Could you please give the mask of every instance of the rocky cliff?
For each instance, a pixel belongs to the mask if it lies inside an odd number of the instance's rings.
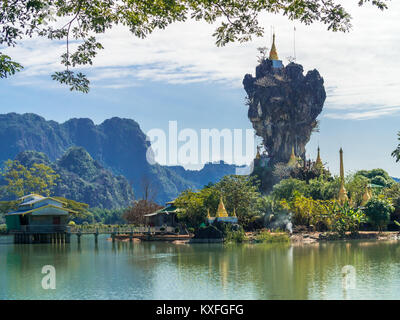
[[[266,59],[256,67],[256,77],[246,74],[242,83],[248,96],[248,117],[252,123],[257,135],[263,138],[263,144],[268,154],[270,167],[279,162],[288,163],[293,146],[297,156],[304,157],[305,153],[305,147],[310,138],[312,130],[317,126],[317,117],[321,113],[326,96],[323,79],[317,70],[308,71],[304,77],[301,64],[291,63],[282,68],[272,68],[272,60]]]

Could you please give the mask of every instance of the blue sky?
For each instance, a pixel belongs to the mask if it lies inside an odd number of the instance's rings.
[[[34,112],[46,118],[62,122],[73,117],[89,117],[97,124],[113,116],[130,118],[137,121],[145,133],[154,128],[167,129],[169,120],[178,120],[178,129],[190,128],[197,130],[204,128],[237,128],[248,129],[252,126],[247,117],[247,108],[244,104],[245,93],[241,83],[245,73],[255,73],[257,47],[270,44],[270,25],[274,25],[277,35],[278,53],[286,64],[286,57],[293,55],[293,23],[279,16],[263,16],[262,21],[267,31],[264,38],[258,38],[249,43],[229,45],[223,48],[217,48],[211,35],[215,26],[192,22],[173,25],[163,31],[158,31],[145,40],[136,39],[123,29],[116,29],[101,37],[106,49],[97,57],[93,68],[85,71],[92,81],[92,89],[88,95],[72,92],[49,79],[52,72],[60,69],[58,58],[64,47],[63,43],[46,41],[42,39],[30,39],[23,41],[19,47],[2,50],[24,64],[24,71],[9,79],[0,81],[0,112]],[[359,169],[383,168],[394,176],[400,176],[400,167],[389,154],[397,145],[396,133],[400,130],[400,90],[398,53],[400,49],[400,4],[392,2],[389,11],[383,13],[369,7],[362,8],[348,7],[353,16],[353,30],[348,34],[327,32],[324,26],[318,25],[306,26],[296,23],[296,42],[297,62],[303,65],[305,70],[317,68],[324,78],[328,96],[320,120],[320,133],[314,133],[307,147],[307,154],[314,158],[319,143],[322,157],[334,173],[338,173],[338,151],[341,145],[345,153],[345,171],[350,172]]]

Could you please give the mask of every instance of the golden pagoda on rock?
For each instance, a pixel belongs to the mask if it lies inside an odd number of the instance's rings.
[[[269,59],[272,60],[279,60],[276,47],[275,42],[275,32],[273,35],[273,41],[269,56]]]
[[[273,41],[270,52],[269,56],[269,60],[271,60],[273,69],[274,68],[277,69],[283,68],[283,64],[281,60],[279,60],[277,51],[275,43],[275,32],[273,35]]]
[[[348,199],[347,192],[344,185],[344,174],[343,155],[343,151],[341,147],[339,152],[340,154],[340,188],[338,198],[339,202],[343,205]]]

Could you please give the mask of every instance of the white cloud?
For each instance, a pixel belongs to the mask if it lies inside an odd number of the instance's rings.
[[[122,27],[117,27],[106,34],[99,37],[105,48],[97,57],[93,69],[83,68],[89,75],[95,87],[121,88],[139,85],[146,81],[159,81],[171,83],[220,82],[240,88],[243,77],[246,73],[254,73],[257,52],[256,48],[270,43],[270,25],[274,25],[277,33],[278,52],[285,63],[286,57],[293,55],[293,23],[280,16],[266,15],[262,20],[266,30],[266,36],[243,44],[237,43],[221,48],[214,46],[215,39],[211,36],[216,26],[194,21],[173,24],[165,30],[158,30],[145,39],[137,39]],[[326,117],[345,119],[364,119],[384,116],[397,113],[400,98],[398,76],[400,69],[400,62],[397,56],[400,49],[400,35],[396,27],[400,17],[400,3],[391,1],[389,11],[381,12],[370,6],[360,8],[355,5],[346,4],[353,16],[353,30],[346,34],[327,31],[324,25],[318,24],[307,26],[296,23],[296,47],[298,62],[302,64],[306,70],[317,68],[324,78],[328,96],[325,107]],[[59,58],[64,49],[64,43],[52,42],[42,39],[28,39],[16,48],[10,48],[5,51],[24,64],[25,70],[15,79],[15,83],[29,85],[37,78],[61,69]]]

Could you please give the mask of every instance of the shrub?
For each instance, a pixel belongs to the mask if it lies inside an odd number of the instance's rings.
[[[206,239],[206,238],[213,239],[222,239],[223,237],[223,233],[216,227],[212,225],[204,227],[202,227],[195,231],[195,238]]]
[[[226,233],[225,238],[226,242],[232,242],[239,243],[243,242],[246,238],[243,228],[239,228],[238,230],[227,230]]]
[[[393,206],[389,200],[382,197],[372,197],[367,203],[364,210],[368,220],[373,226],[377,227],[380,232],[389,223],[391,214],[394,210]]]
[[[188,230],[189,233],[194,234],[195,232],[195,228],[191,227],[189,227]]]
[[[0,234],[4,234],[7,233],[7,229],[6,224],[1,224],[0,227]]]
[[[339,205],[337,202],[332,208],[332,212],[331,213],[333,222],[332,225],[332,230],[342,236],[348,231],[353,232],[357,232],[359,228],[360,224],[366,221],[365,214],[361,210],[353,209],[347,202],[343,205]]]
[[[290,241],[289,236],[288,234],[283,232],[277,233],[272,233],[266,230],[264,230],[260,232],[255,238],[257,242],[288,242]]]

